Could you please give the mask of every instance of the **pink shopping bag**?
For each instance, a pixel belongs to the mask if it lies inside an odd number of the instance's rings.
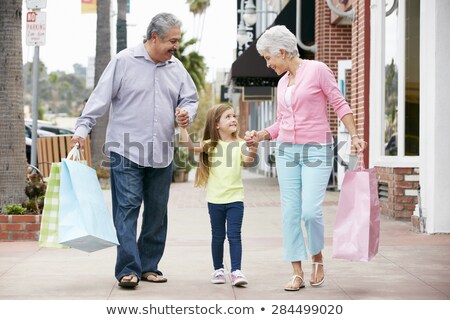
[[[354,261],[369,261],[378,253],[380,225],[380,207],[378,195],[378,184],[375,169],[366,169],[362,167],[346,172],[343,181],[339,199],[333,235],[332,257]]]

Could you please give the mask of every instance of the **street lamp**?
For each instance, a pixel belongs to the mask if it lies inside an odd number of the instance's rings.
[[[247,29],[246,24],[245,26],[244,21],[241,17],[237,32],[237,41],[240,47],[244,45],[248,40]]]
[[[256,7],[252,0],[247,0],[244,7],[244,13],[242,17],[245,22],[246,25],[248,26],[252,26],[255,24],[256,24],[257,19],[256,12]]]
[[[240,19],[237,31],[237,41],[240,47],[246,44],[249,40],[248,30],[247,28],[252,26],[256,24],[257,20],[257,13],[273,13],[278,14],[278,12],[272,11],[257,11],[253,0],[241,0],[240,8],[238,11],[240,14]]]

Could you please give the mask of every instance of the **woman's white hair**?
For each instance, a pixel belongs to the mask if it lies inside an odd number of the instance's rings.
[[[264,32],[258,40],[256,44],[256,48],[258,52],[261,56],[267,53],[277,56],[281,55],[280,54],[280,49],[284,49],[289,57],[299,56],[299,52],[297,46],[297,40],[296,36],[292,33],[283,25],[279,25],[271,27]]]

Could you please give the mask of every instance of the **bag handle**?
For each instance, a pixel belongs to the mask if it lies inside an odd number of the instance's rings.
[[[79,149],[79,145],[77,142],[74,147],[73,147],[69,153],[66,158],[66,160],[70,160],[77,161],[84,160],[82,156],[82,154]]]
[[[365,169],[364,159],[364,155],[363,152],[361,152],[357,154],[357,160],[356,169]]]

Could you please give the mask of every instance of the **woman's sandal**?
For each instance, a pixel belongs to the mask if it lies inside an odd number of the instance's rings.
[[[286,291],[299,291],[300,289],[305,287],[305,283],[303,278],[299,275],[293,275],[290,282],[291,283],[287,284],[291,286],[287,286],[283,289]],[[301,279],[300,280],[299,286],[296,286],[297,278]]]
[[[126,275],[121,278],[118,285],[123,288],[133,288],[137,286],[139,281],[138,277],[136,275],[132,274],[128,275]]]
[[[314,279],[318,278],[317,277],[317,276],[319,265],[321,265],[323,269],[323,263],[319,262],[314,262],[312,263],[314,270]],[[322,279],[318,282],[312,282],[310,279],[310,285],[314,287],[317,287],[323,284],[325,276],[325,274]]]

